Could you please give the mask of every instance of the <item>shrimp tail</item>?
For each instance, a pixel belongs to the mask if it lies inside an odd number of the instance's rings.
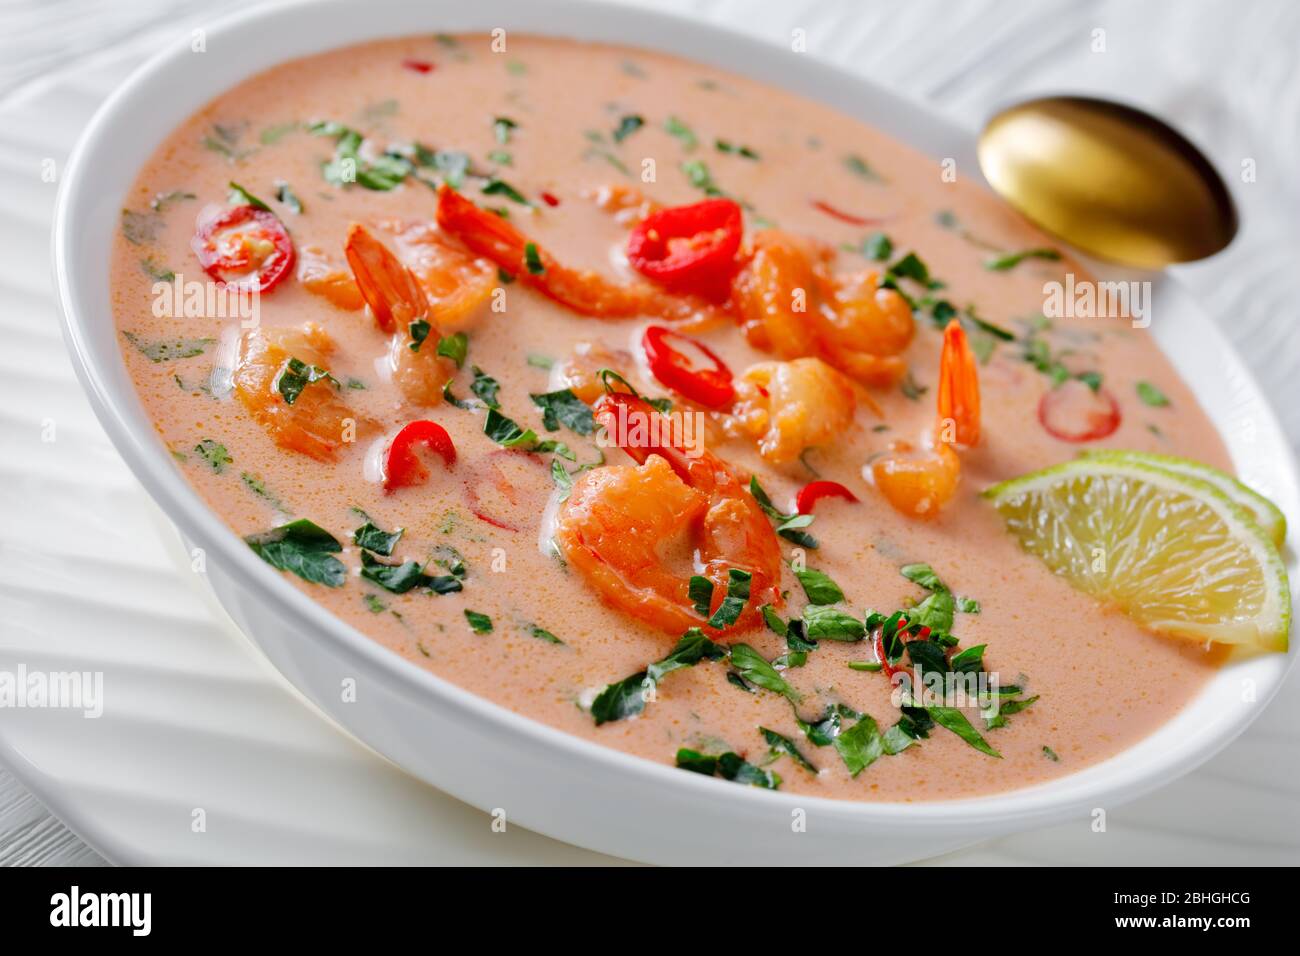
[[[977,445],[980,437],[980,396],[976,360],[964,330],[957,320],[953,318],[944,330],[937,395],[937,417],[936,428],[941,438],[967,446]]]
[[[349,227],[345,247],[346,257],[362,296],[369,306],[380,329],[386,333],[427,317],[429,310],[428,299],[417,277],[381,242],[362,225],[354,223]]]

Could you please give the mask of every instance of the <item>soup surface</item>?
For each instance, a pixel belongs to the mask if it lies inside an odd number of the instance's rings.
[[[176,465],[223,519],[315,600],[397,654],[507,708],[584,738],[644,757],[793,791],[843,799],[917,801],[990,794],[1074,772],[1141,739],[1195,696],[1218,662],[1204,647],[1153,635],[1069,586],[1017,546],[979,492],[993,482],[1072,458],[1083,447],[1119,447],[1190,455],[1222,468],[1229,463],[1219,438],[1146,332],[1119,318],[1044,318],[1044,283],[1084,275],[1065,253],[965,176],[825,107],[736,76],[643,51],[513,35],[502,52],[485,35],[376,42],[281,65],[225,93],[176,129],[148,162],[125,201],[111,289],[127,367]],[[957,646],[934,645],[950,663],[961,653],[1011,688],[1001,715],[901,712],[864,617],[868,608],[946,626]],[[625,382],[699,429],[684,460],[670,449],[639,467],[586,407]],[[931,451],[944,327],[955,317],[976,360],[981,400],[979,440]],[[956,488],[901,510],[881,493],[874,464],[896,458],[960,467]],[[735,229],[712,219],[675,241],[651,213],[708,199],[735,199],[744,221],[740,250],[724,248]],[[1040,402],[1063,388],[1085,423],[1108,417],[1094,441],[1063,440],[1040,422]],[[699,662],[663,674],[647,701],[641,672],[668,654],[690,625],[712,635]],[[831,494],[815,502],[812,524],[775,533],[812,480],[838,481],[857,501]],[[261,282],[256,329],[212,278]],[[403,464],[387,458],[397,431],[415,420],[441,425],[455,450],[426,428]],[[815,345],[783,342],[779,319],[818,312],[824,335]],[[497,256],[477,209],[531,241]],[[412,269],[431,304],[425,312],[385,270],[394,258]],[[632,269],[624,250],[638,228],[653,261]],[[367,305],[352,272],[359,265],[387,295]],[[256,538],[303,518],[341,544],[299,532]],[[657,363],[643,346],[649,324],[688,336],[660,335]],[[756,507],[749,476],[771,497],[773,517]],[[732,585],[743,609],[733,626],[722,600]],[[732,270],[732,290],[710,286],[710,269]],[[183,307],[194,282],[208,299]]]

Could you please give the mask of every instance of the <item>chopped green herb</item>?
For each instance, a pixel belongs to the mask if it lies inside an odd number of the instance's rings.
[[[786,514],[776,509],[770,498],[759,483],[756,476],[751,476],[749,490],[762,510],[776,523],[777,534],[805,548],[814,550],[818,548],[818,542],[812,535],[803,530],[812,523],[814,515]]]
[[[893,252],[893,244],[889,237],[882,232],[877,232],[870,235],[863,240],[861,251],[864,257],[877,261],[887,261]]]
[[[491,409],[499,409],[500,405],[498,400],[499,382],[476,365],[472,366],[473,380],[470,386],[471,391],[482,401],[485,406]]]
[[[1042,754],[1048,759],[1054,762],[1059,762],[1060,758],[1052,748],[1046,745],[1042,745]]]
[[[539,275],[545,273],[545,267],[542,261],[536,244],[532,242],[525,243],[525,259],[526,267],[529,273],[535,275]]]
[[[389,608],[388,607],[377,595],[372,593],[368,593],[362,596],[370,613],[381,613]]]
[[[226,465],[234,462],[224,445],[212,439],[203,439],[195,446],[194,451],[207,462],[215,473],[219,474],[223,472]]]
[[[780,694],[795,702],[800,699],[800,695],[758,651],[744,643],[732,644],[730,655],[730,663],[746,681],[760,687]]]
[[[231,181],[227,184],[231,190],[229,200],[232,205],[249,205],[256,209],[269,212],[270,208],[265,202],[255,196],[236,182]]]
[[[440,337],[435,353],[440,357],[449,358],[456,364],[457,368],[461,368],[467,356],[468,344],[468,338],[465,332],[457,332],[451,335]]]
[[[464,615],[474,633],[479,634],[491,633],[493,629],[493,624],[491,619],[488,615],[468,609],[464,609]]]
[[[431,331],[431,324],[422,318],[410,323],[408,327],[408,331],[412,341],[408,345],[409,349],[414,352],[418,352],[421,346]]]
[[[860,178],[870,182],[883,182],[883,178],[873,170],[861,156],[854,154],[844,156],[844,167]]]
[[[496,178],[492,178],[483,186],[481,191],[486,195],[501,195],[518,204],[527,206],[531,205],[524,195],[511,185],[503,180]]]
[[[1001,758],[1001,754],[996,751],[971,724],[961,710],[952,707],[930,706],[925,709],[935,723],[951,731],[975,749],[990,756]]]
[[[197,198],[194,193],[178,190],[173,190],[166,193],[158,193],[150,203],[150,207],[154,212],[162,213],[170,206],[182,201],[192,200]]]
[[[341,545],[329,532],[307,519],[299,519],[266,532],[246,537],[245,541],[256,554],[276,569],[293,573],[307,581],[331,587],[341,587],[345,583],[347,574],[346,566],[332,555],[341,551]]]
[[[682,163],[681,168],[693,187],[703,190],[707,196],[722,196],[723,192],[714,181],[707,165],[701,160],[690,160]]]
[[[273,145],[279,142],[285,135],[298,129],[299,125],[297,122],[285,122],[264,128],[259,135],[259,141],[264,145]]]
[[[915,401],[919,401],[924,394],[928,391],[928,387],[917,382],[909,368],[900,384],[900,390],[903,395],[910,400]]]
[[[721,139],[715,139],[715,146],[716,150],[724,154],[737,155],[747,159],[756,160],[760,158],[759,154],[749,146],[732,144],[731,142]]]
[[[743,610],[750,594],[751,573],[740,569],[733,568],[728,571],[729,578],[727,595],[709,620],[708,625],[715,628],[724,628],[733,625]]]
[[[727,656],[726,648],[712,641],[697,628],[692,628],[685,633],[668,655],[641,671],[606,687],[593,700],[591,711],[597,725],[640,714],[655,686],[668,674],[676,670],[693,666],[703,660],[719,660]]]
[[[620,120],[618,126],[613,132],[612,136],[615,143],[620,143],[641,128],[645,123],[644,118],[638,115],[623,115]]]
[[[665,122],[664,127],[665,131],[678,140],[686,150],[693,150],[698,144],[698,140],[691,128],[678,118],[671,115]]]
[[[390,565],[382,562],[364,549],[361,553],[361,576],[390,592],[401,594],[418,587],[440,594],[457,592],[464,589],[460,579],[454,575],[429,576],[418,562],[408,561],[398,565]]]
[[[815,641],[826,639],[841,642],[854,642],[862,639],[867,631],[862,620],[835,607],[810,604],[803,609],[802,616],[803,627],[808,638]]]
[[[527,357],[526,361],[529,366],[545,370],[552,369],[555,360],[547,356],[534,353],[530,353]]]
[[[710,615],[714,586],[712,581],[701,575],[694,575],[689,579],[688,588],[688,597],[691,601],[697,613],[706,618]]]
[[[1139,381],[1136,386],[1137,393],[1141,401],[1145,404],[1152,407],[1159,407],[1168,406],[1170,402],[1163,392],[1153,385],[1145,381]]]
[[[287,404],[293,405],[307,386],[320,381],[329,381],[339,388],[339,384],[329,372],[315,365],[309,366],[295,357],[290,357],[277,375],[274,385],[275,390],[281,394]]]
[[[515,421],[503,415],[497,409],[489,409],[484,426],[484,433],[496,443],[508,448],[515,448],[542,453],[553,452],[571,461],[575,461],[576,457],[567,445],[552,440],[540,441],[534,430],[521,428]]]
[[[833,745],[852,777],[856,777],[884,753],[884,744],[875,720],[868,715],[863,715],[852,727],[843,731],[833,738]]]
[[[557,645],[564,645],[565,642],[549,631],[537,625],[529,625],[528,630],[531,637],[549,643]]]
[[[732,782],[761,787],[767,789],[778,789],[781,782],[780,776],[773,772],[763,770],[747,762],[733,752],[729,751],[717,756],[706,755],[687,748],[677,750],[676,761],[678,767],[708,776],[720,776]]]
[[[790,738],[764,727],[760,726],[759,730],[770,748],[770,754],[773,759],[783,754],[789,756],[797,765],[811,773],[816,774],[817,769],[802,753]]]
[[[357,546],[384,556],[391,556],[394,548],[405,531],[402,527],[393,532],[383,531],[368,518],[363,525],[354,530],[353,541]]]
[[[216,342],[216,338],[193,338],[163,339],[146,341],[141,339],[133,332],[123,331],[122,336],[142,354],[152,362],[160,363],[203,355],[207,348]]]
[[[873,661],[848,661],[847,666],[852,670],[862,672],[877,672],[882,670],[882,663]]]
[[[546,393],[530,393],[531,401],[542,410],[544,427],[549,431],[555,431],[562,425],[583,436],[592,434],[595,428],[595,424],[591,408],[577,397],[570,388]]]
[[[121,213],[121,230],[124,238],[133,245],[142,245],[154,242],[157,237],[157,233],[162,224],[161,217],[154,213],[141,213],[123,209]]]
[[[844,594],[838,585],[824,573],[813,569],[803,569],[794,572],[802,587],[810,603],[820,605],[829,605],[844,601]]]
[[[1049,248],[1039,248],[1015,252],[1003,253],[985,260],[985,268],[991,271],[1008,271],[1027,259],[1038,259],[1056,261],[1061,260],[1061,254],[1058,250]]]

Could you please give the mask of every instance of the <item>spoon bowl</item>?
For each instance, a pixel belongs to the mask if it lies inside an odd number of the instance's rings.
[[[987,123],[978,142],[979,163],[991,187],[1026,217],[1085,252],[1113,263],[1149,269],[1206,258],[1226,248],[1237,232],[1237,214],[1226,184],[1198,148],[1173,128],[1139,109],[1110,101],[1076,96],[1054,96],[1018,103],[995,114]]]

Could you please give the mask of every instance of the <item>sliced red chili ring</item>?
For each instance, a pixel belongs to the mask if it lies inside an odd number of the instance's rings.
[[[416,446],[423,445],[441,456],[448,467],[456,461],[455,447],[447,431],[439,424],[426,420],[417,420],[407,424],[395,436],[386,454],[384,472],[384,485],[387,490],[421,484],[429,478],[429,472],[415,451]]]
[[[1061,440],[1078,443],[1097,440],[1107,437],[1119,427],[1121,416],[1119,405],[1109,391],[1100,386],[1095,390],[1086,383],[1077,379],[1069,379],[1044,394],[1038,406],[1039,421],[1050,434]]]
[[[845,486],[837,482],[826,480],[819,480],[808,483],[796,493],[796,511],[800,514],[811,514],[816,502],[826,497],[837,497],[845,499],[851,502],[858,502],[856,496]]]
[[[717,355],[701,342],[662,326],[651,326],[646,328],[642,338],[642,343],[650,370],[658,381],[689,399],[710,408],[729,407],[735,400],[735,391],[732,372]],[[712,365],[702,367],[673,343],[682,345],[695,351]]]
[[[853,225],[864,226],[876,224],[882,221],[881,219],[865,217],[845,212],[822,200],[812,200],[811,204],[816,209],[831,217]]]
[[[636,226],[629,236],[626,252],[629,264],[644,276],[673,291],[693,293],[716,299],[725,298],[730,280],[739,267],[736,256],[742,239],[743,220],[740,206],[731,199],[716,198],[684,206],[670,207],[653,213]]]
[[[423,74],[431,72],[434,68],[434,64],[428,61],[413,59],[403,59],[402,66],[407,69]]]
[[[190,244],[205,271],[223,284],[267,293],[289,273],[296,259],[293,243],[283,224],[273,213],[246,204],[229,208],[201,223]]]

